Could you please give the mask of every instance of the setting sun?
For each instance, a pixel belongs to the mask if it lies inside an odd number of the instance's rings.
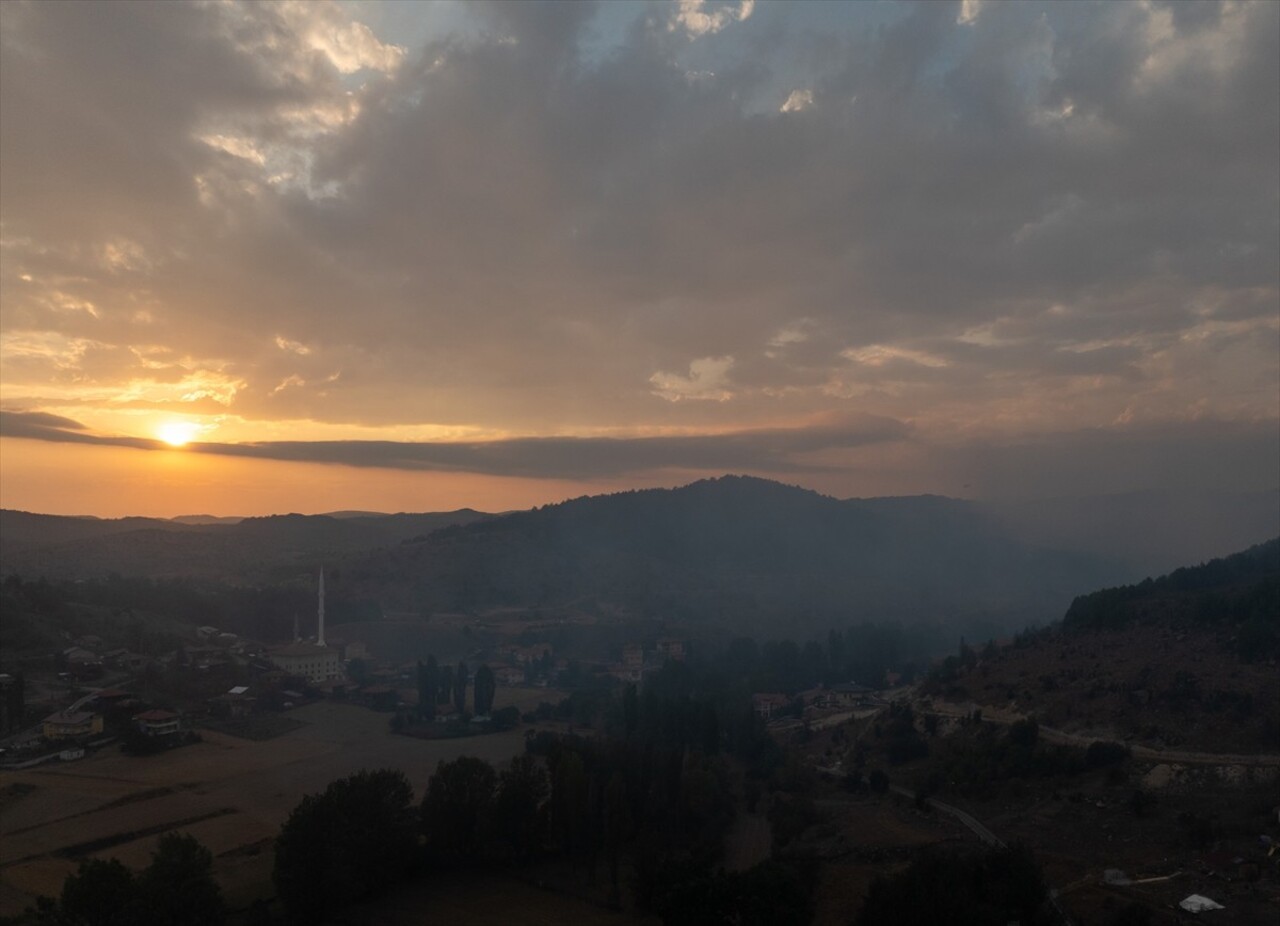
[[[200,425],[190,422],[184,421],[168,422],[159,427],[156,433],[160,440],[174,447],[184,446],[193,438],[200,429]]]

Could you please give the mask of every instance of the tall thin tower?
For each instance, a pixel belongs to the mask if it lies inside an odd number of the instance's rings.
[[[318,630],[317,645],[321,647],[326,647],[324,632],[325,608],[324,574],[322,566],[319,575],[318,618]]]

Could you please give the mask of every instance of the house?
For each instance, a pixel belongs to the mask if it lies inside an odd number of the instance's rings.
[[[217,715],[233,719],[245,717],[253,713],[256,706],[256,697],[249,694],[249,688],[245,686],[236,686],[224,693],[208,700],[210,710]]]
[[[105,688],[97,691],[94,695],[94,701],[106,708],[113,707],[121,702],[130,696],[128,692],[118,688]]]
[[[99,734],[103,731],[103,716],[94,712],[65,710],[50,715],[42,721],[42,735],[49,740],[69,739],[83,736]]]
[[[149,710],[133,717],[134,722],[143,734],[154,737],[171,735],[181,731],[181,719],[179,715],[173,712],[164,710]]]
[[[836,684],[830,688],[830,700],[841,705],[864,705],[868,703],[874,694],[873,689],[853,682]]]
[[[791,704],[791,699],[783,693],[757,693],[752,695],[753,708],[757,716],[767,721]]]
[[[553,651],[550,643],[538,643],[530,646],[523,646],[516,644],[507,644],[500,647],[499,651],[521,665],[540,660]]]
[[[662,638],[657,641],[656,650],[659,656],[663,661],[668,659],[682,661],[685,657],[684,641],[673,638]]]
[[[644,666],[644,649],[642,645],[637,643],[629,643],[624,646],[622,650],[622,665],[626,668],[634,671],[638,673],[642,671]]]
[[[135,653],[123,648],[119,648],[108,652],[103,655],[103,659],[106,665],[130,671],[139,671],[148,663],[148,657]]]
[[[609,669],[609,674],[620,681],[628,683],[633,683],[641,681],[643,676],[643,668],[631,668],[622,664],[617,664]]]
[[[526,677],[525,670],[521,668],[512,666],[502,666],[494,669],[494,674],[497,684],[506,687],[513,687],[525,684]]]

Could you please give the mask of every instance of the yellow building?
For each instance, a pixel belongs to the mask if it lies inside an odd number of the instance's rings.
[[[43,737],[51,740],[66,739],[89,735],[100,734],[103,730],[103,720],[102,715],[90,712],[82,712],[60,711],[43,719]]]

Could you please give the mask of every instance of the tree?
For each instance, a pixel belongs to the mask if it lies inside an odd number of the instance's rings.
[[[225,921],[225,908],[219,888],[212,878],[212,854],[191,835],[170,832],[161,837],[149,865],[136,878],[119,860],[87,860],[65,881],[58,904],[42,897],[36,922],[51,926],[217,926]]]
[[[1039,726],[1034,716],[1014,722],[1009,728],[1007,740],[1014,745],[1029,749],[1033,749],[1039,739]]]
[[[487,715],[491,714],[496,691],[496,680],[493,672],[485,663],[477,669],[474,680],[474,703],[476,714]]]
[[[612,891],[616,898],[619,891],[619,864],[622,846],[630,834],[631,822],[625,779],[620,772],[615,772],[611,777],[604,796],[603,843]]]
[[[466,692],[468,681],[468,671],[464,662],[460,660],[453,674],[453,697],[454,705],[459,714],[465,713]]]
[[[441,762],[429,782],[421,807],[421,823],[429,851],[436,860],[453,863],[476,859],[489,840],[490,817],[497,780],[496,774],[491,765],[481,759],[463,756],[451,762]]]
[[[513,857],[519,860],[527,860],[541,848],[544,831],[542,805],[549,793],[547,776],[533,756],[527,754],[514,758],[509,767],[501,773],[494,805],[495,834]]]
[[[439,685],[436,703],[440,705],[447,705],[452,701],[454,684],[453,675],[453,667],[447,664],[439,667]]]
[[[558,846],[571,855],[584,848],[584,825],[587,809],[589,783],[582,758],[575,750],[567,749],[559,754],[552,766],[550,804],[550,822],[552,837]]]
[[[434,718],[440,682],[439,668],[434,655],[429,655],[426,664],[419,662],[417,669],[417,680],[419,699],[418,712],[420,719],[430,719]]]
[[[628,684],[624,692],[623,701],[623,718],[625,734],[629,738],[635,735],[639,722],[639,702],[637,688],[635,684]]]
[[[322,794],[305,796],[286,821],[277,840],[273,880],[291,922],[314,923],[337,908],[389,886],[401,878],[414,863],[418,829],[412,807],[413,789],[400,771],[385,769],[361,772],[330,784]]]
[[[132,926],[143,923],[138,901],[138,887],[132,872],[119,861],[113,858],[108,860],[89,859],[80,864],[75,874],[68,876],[64,882],[58,906],[46,902],[41,911],[40,922],[65,926]]]
[[[1015,846],[1007,849],[952,853],[933,850],[918,855],[908,868],[888,878],[881,878],[872,884],[856,922],[860,926],[911,926],[949,922],[958,926],[984,926],[1018,921],[1028,923],[1037,922],[1037,913],[1047,893],[1039,867],[1028,850]]]
[[[138,881],[142,903],[147,913],[146,922],[158,926],[214,926],[224,921],[225,911],[220,889],[212,877],[212,852],[193,837],[184,833],[169,832],[161,836],[149,866],[142,873]]]

